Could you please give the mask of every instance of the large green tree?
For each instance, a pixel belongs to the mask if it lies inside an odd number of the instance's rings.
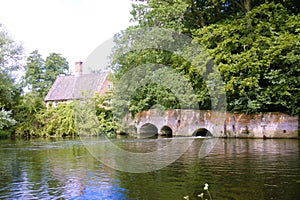
[[[23,50],[22,46],[14,41],[9,35],[4,26],[0,22],[0,92],[1,94],[0,98],[0,102],[1,106],[6,108],[11,109],[17,96],[19,95],[19,89],[16,83],[17,72],[22,66],[20,61],[23,59]]]
[[[16,122],[13,118],[14,112],[13,110],[17,103],[18,103],[18,99],[20,94],[20,89],[17,83],[17,72],[21,67],[21,61],[23,58],[23,50],[22,46],[14,41],[9,35],[4,26],[0,22],[0,95],[0,127],[0,133],[4,129],[8,129]]]
[[[220,72],[225,83],[228,110],[239,112],[280,111],[295,114],[299,113],[298,105],[299,100],[299,3],[295,0],[290,1],[278,0],[266,2],[262,0],[214,0],[210,1],[196,0],[186,0],[182,1],[174,0],[163,1],[159,0],[149,0],[145,3],[133,5],[132,20],[138,24],[115,36],[117,46],[113,56],[113,64],[118,80],[132,69],[147,63],[155,63],[170,66],[178,72],[183,73],[191,83],[199,101],[199,108],[204,109],[210,108],[208,88],[206,87],[207,83],[202,78],[209,69],[209,62],[206,63],[206,72],[194,68],[196,62],[201,60],[201,53],[196,57],[195,62],[189,62],[169,52],[164,51],[159,48],[172,39],[172,37],[158,35],[154,37],[161,37],[160,41],[140,41],[138,28],[154,27],[171,29],[191,36],[193,41],[202,45],[213,59],[214,63],[213,68]],[[162,98],[162,94],[156,90],[163,90],[155,84],[149,84],[137,90],[131,97],[129,109],[138,110],[149,109],[156,101],[157,97]],[[156,44],[147,49],[137,50],[136,43],[147,46],[151,42]],[[181,50],[174,49],[175,54]],[[167,92],[163,94],[172,98]],[[176,100],[174,105],[168,105],[176,108]],[[178,42],[174,36],[173,41]]]
[[[38,96],[42,96],[44,94],[45,88],[44,78],[43,74],[45,73],[45,67],[44,69],[45,62],[41,55],[42,54],[39,54],[37,50],[34,50],[27,58],[27,62],[25,68],[25,86],[29,88],[28,89],[36,94],[38,94]]]
[[[62,55],[58,53],[52,53],[44,60],[37,50],[34,50],[27,58],[27,63],[25,67],[25,86],[27,86],[29,90],[33,92],[38,96],[44,98],[47,93],[58,75],[68,75],[68,63],[66,59]]]
[[[280,4],[269,3],[261,5],[248,12],[244,17],[230,19],[223,22],[205,27],[194,32],[194,36],[195,40],[203,44],[214,58],[216,64],[221,73],[226,84],[226,88],[228,100],[228,109],[240,112],[276,111],[286,112],[292,114],[299,114],[299,110],[300,70],[300,60],[299,56],[300,52],[300,22],[300,15],[289,14],[289,11]]]
[[[67,60],[59,53],[50,53],[49,56],[47,56],[45,63],[45,70],[44,74],[45,88],[47,88],[45,91],[46,94],[50,88],[58,75],[68,75],[69,73],[69,66]]]
[[[23,47],[12,39],[9,34],[6,30],[3,24],[0,23],[0,67],[1,73],[7,73],[11,75],[13,71],[14,72],[19,69],[20,69],[21,65],[20,62],[23,58]]]
[[[193,54],[191,55],[185,55],[186,58],[191,57],[196,53],[188,50],[183,53],[182,50],[191,44],[191,38],[175,34],[167,30],[151,29],[141,29],[138,27],[133,27],[128,29],[121,35],[115,37],[118,47],[114,53],[113,66],[116,73],[115,96],[114,107],[128,107],[132,114],[155,107],[172,108],[193,108],[210,109],[210,98],[203,78],[192,63],[180,57],[179,54]],[[202,60],[205,64],[209,60]],[[130,101],[127,103],[122,101]],[[198,102],[195,102],[196,98]]]
[[[139,26],[158,27],[169,28],[190,35],[191,31],[197,29],[207,26],[232,17],[240,17],[254,8],[267,2],[264,0],[145,0],[136,0],[142,2],[147,2],[140,4],[134,4],[131,12],[132,16],[132,21],[136,22]],[[269,2],[281,3],[286,8],[290,11],[297,14],[300,10],[300,4],[298,0],[274,0]]]

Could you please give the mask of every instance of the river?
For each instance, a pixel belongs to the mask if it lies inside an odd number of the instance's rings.
[[[142,173],[131,173],[114,169],[103,164],[87,147],[88,143],[83,143],[81,139],[42,139],[20,140],[0,140],[0,199],[125,199],[147,199],[154,200],[158,199],[169,200],[183,199],[188,195],[190,199],[202,199],[197,195],[204,192],[204,198],[209,199],[208,193],[204,190],[204,184],[208,183],[212,199],[240,199],[244,200],[257,199],[285,199],[289,200],[300,199],[300,143],[298,139],[218,139],[209,153],[203,157],[199,157],[199,151],[204,140],[203,138],[193,138],[193,142],[189,145],[187,149],[177,160],[162,168]],[[115,139],[113,143],[124,149],[134,149],[141,153],[145,152],[154,151],[152,148],[162,144],[167,145],[178,138],[166,139],[162,138],[154,139],[128,139]]]

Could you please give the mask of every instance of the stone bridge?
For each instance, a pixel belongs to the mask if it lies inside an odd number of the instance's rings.
[[[291,116],[280,113],[264,113],[251,115],[241,114],[224,113],[216,111],[192,110],[171,110],[161,111],[154,109],[150,110],[137,113],[134,119],[126,119],[127,128],[126,132],[133,136],[140,137],[140,138],[147,137],[167,136],[171,137],[178,136],[203,136],[226,137],[265,138],[298,138],[298,117]]]

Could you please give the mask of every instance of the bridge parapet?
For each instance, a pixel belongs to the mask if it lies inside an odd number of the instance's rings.
[[[221,136],[222,132],[223,124],[219,125],[219,120],[217,120],[214,125],[213,122],[216,120],[212,120],[212,117],[215,117],[215,113],[211,111],[191,110],[184,110],[180,109],[176,110],[167,110],[163,112],[158,111],[154,109],[150,110],[144,111],[137,114],[134,120],[138,135],[143,128],[144,124],[151,124],[157,127],[158,131],[158,135],[162,133],[161,131],[163,127],[169,127],[172,131],[172,136],[192,136],[195,131],[200,128],[205,129],[212,133],[213,131],[215,136]],[[220,118],[221,113],[217,113]],[[224,118],[223,122],[225,120],[225,116]]]
[[[157,134],[164,134],[171,131],[171,136],[190,136],[195,135],[197,130],[206,130],[216,137],[235,137],[258,138],[268,137],[273,138],[298,138],[298,117],[291,116],[280,113],[269,113],[249,115],[243,114],[224,113],[216,111],[198,110],[188,110],[178,109],[162,111],[159,111],[155,109],[141,112],[136,114],[135,118],[128,121],[127,123],[135,126],[137,131],[137,137],[143,132],[143,127],[147,124],[151,124],[157,128]]]

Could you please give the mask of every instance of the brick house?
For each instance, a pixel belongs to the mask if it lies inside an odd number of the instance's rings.
[[[78,100],[86,98],[91,97],[96,93],[99,93],[99,95],[103,95],[107,92],[112,89],[112,81],[110,80],[111,72],[107,71],[103,71],[98,73],[88,74],[83,74],[82,72],[83,62],[75,62],[75,75],[63,76],[58,76],[49,91],[44,100],[47,107],[52,106],[57,106],[57,104],[62,102],[66,103],[70,102],[74,100]]]

